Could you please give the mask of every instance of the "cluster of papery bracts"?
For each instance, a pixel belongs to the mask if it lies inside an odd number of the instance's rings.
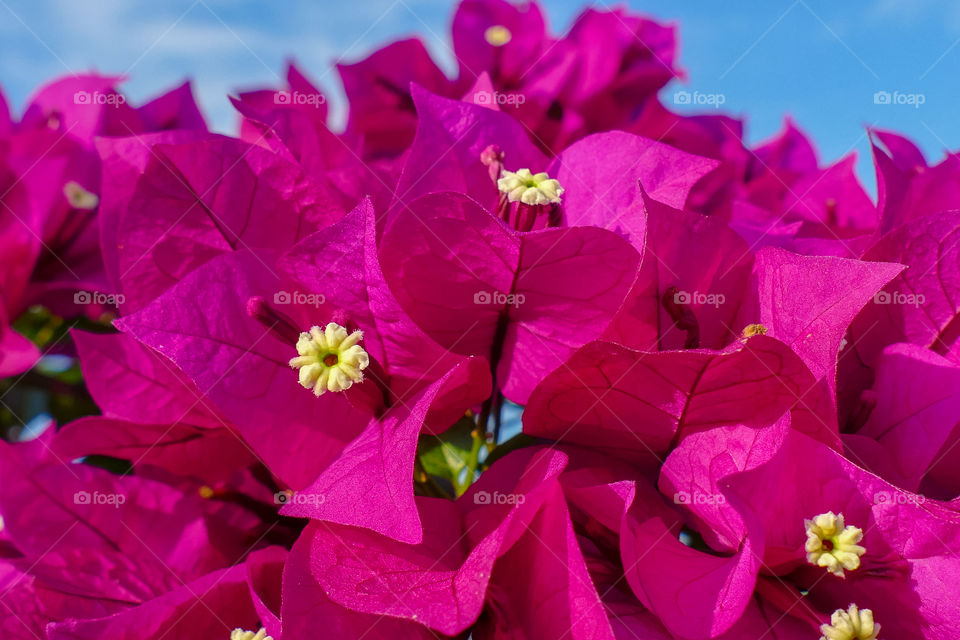
[[[960,636],[960,433],[960,212],[960,165],[954,155],[931,167],[912,143],[891,133],[871,131],[880,195],[876,206],[855,178],[852,156],[825,168],[795,126],[756,149],[744,145],[739,121],[725,116],[681,117],[662,106],[655,92],[675,75],[673,30],[622,11],[585,11],[562,40],[549,36],[539,9],[495,0],[464,0],[452,23],[460,78],[447,80],[416,39],[396,43],[340,70],[351,108],[345,133],[330,132],[323,95],[291,65],[286,86],[238,95],[239,138],[208,134],[186,86],[136,110],[106,77],[67,78],[41,90],[18,122],[0,110],[2,337],[0,364],[9,391],[35,382],[36,347],[8,324],[37,303],[90,329],[43,348],[75,355],[99,412],[47,430],[33,440],[0,444],[0,628],[5,639],[317,638],[630,639],[955,639]]]

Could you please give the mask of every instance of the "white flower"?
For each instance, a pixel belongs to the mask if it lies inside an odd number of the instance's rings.
[[[500,191],[508,196],[510,202],[520,202],[529,205],[559,204],[564,190],[556,179],[549,178],[548,174],[543,172],[533,175],[529,169],[521,169],[515,173],[504,170],[497,184]]]

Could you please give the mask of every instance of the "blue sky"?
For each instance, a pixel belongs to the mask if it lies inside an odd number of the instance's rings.
[[[671,105],[676,90],[723,95],[723,110],[746,117],[748,140],[757,141],[776,133],[787,113],[813,135],[823,160],[830,161],[856,149],[861,154],[860,174],[872,183],[864,125],[897,129],[915,139],[932,159],[940,158],[944,148],[960,148],[957,108],[960,101],[960,4],[949,0],[741,0],[721,3],[714,0],[629,0],[630,8],[681,25],[681,62],[690,74],[686,85],[670,84],[661,95]],[[453,71],[447,33],[454,2],[438,0],[360,0],[350,3],[321,0],[168,0],[148,3],[125,0],[0,0],[0,85],[18,112],[38,81],[82,69],[129,74],[126,92],[137,101],[190,76],[205,112],[218,130],[232,132],[236,121],[225,95],[230,91],[277,83],[285,59],[291,55],[331,94],[336,114],[342,114],[339,83],[331,65],[339,58],[349,62],[361,58],[383,41],[419,33],[444,68]],[[587,1],[551,0],[545,3],[554,32],[561,33]],[[903,96],[922,96],[922,104],[874,104],[874,94],[880,90]],[[591,3],[600,9],[611,4],[603,1]]]

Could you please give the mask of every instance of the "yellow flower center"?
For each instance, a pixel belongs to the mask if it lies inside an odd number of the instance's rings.
[[[764,325],[757,323],[747,325],[743,330],[742,335],[745,339],[756,335],[766,335],[767,329]]]
[[[273,640],[272,636],[267,636],[264,627],[255,633],[251,631],[246,631],[238,627],[231,632],[230,640]]]
[[[497,182],[498,187],[501,192],[507,195],[510,202],[521,202],[528,205],[559,204],[564,190],[556,179],[549,178],[548,174],[543,172],[533,175],[529,169],[521,169],[517,172],[503,171],[502,176]]]
[[[92,210],[98,206],[99,198],[96,194],[88,191],[75,181],[69,181],[64,185],[63,190],[65,196],[72,207],[77,209]]]
[[[812,520],[805,520],[807,539],[805,546],[808,562],[817,566],[824,567],[830,572],[840,577],[844,577],[844,570],[856,570],[860,565],[860,557],[866,553],[866,549],[858,544],[862,539],[863,533],[861,529],[851,525],[845,526],[843,514],[835,514],[831,511],[817,516]]]
[[[317,326],[311,327],[310,331],[301,333],[296,345],[299,356],[291,359],[289,363],[292,368],[299,369],[299,381],[302,386],[313,389],[315,395],[319,396],[328,391],[337,392],[347,390],[355,383],[363,382],[363,371],[369,364],[369,355],[358,343],[362,340],[363,334],[359,330],[348,334],[346,329],[338,324],[331,322],[323,329]]]
[[[877,640],[880,629],[880,625],[874,623],[872,610],[868,609],[859,610],[855,604],[851,604],[847,610],[839,609],[832,614],[830,624],[821,625],[821,640]]]
[[[488,44],[492,46],[499,47],[503,46],[510,42],[512,38],[512,34],[508,28],[502,25],[495,25],[485,29],[484,37]]]

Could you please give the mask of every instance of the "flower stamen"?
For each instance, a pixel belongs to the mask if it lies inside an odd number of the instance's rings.
[[[529,169],[521,169],[515,172],[503,170],[501,178],[497,182],[498,187],[501,192],[507,195],[509,201],[532,205],[560,204],[564,189],[556,179],[551,179],[545,171],[534,175]]]
[[[805,548],[808,562],[814,565],[826,568],[829,572],[844,578],[844,570],[854,570],[860,567],[860,557],[866,553],[866,549],[858,544],[862,540],[863,532],[860,528],[850,525],[845,526],[843,513],[835,514],[831,511],[817,516],[811,520],[804,520],[807,537]]]
[[[264,628],[259,629],[256,633],[239,628],[236,628],[231,633],[230,640],[273,640],[272,636],[267,636]]]
[[[484,37],[487,43],[495,47],[500,47],[509,43],[512,39],[512,33],[508,28],[502,25],[493,25],[485,30]]]
[[[855,604],[850,604],[847,610],[838,609],[832,614],[830,624],[823,624],[820,628],[822,635],[820,640],[877,640],[881,625],[874,623],[872,610],[868,609],[859,610]]]
[[[63,192],[71,207],[84,210],[95,210],[99,203],[99,197],[95,194],[85,189],[78,183],[74,181],[68,181],[63,188]]]
[[[748,338],[757,335],[766,335],[768,330],[763,324],[756,323],[750,324],[745,327],[742,332],[742,338]]]
[[[362,372],[369,364],[369,356],[359,343],[363,337],[363,332],[358,330],[349,334],[344,326],[331,322],[322,329],[318,326],[311,327],[310,331],[301,333],[295,345],[300,356],[291,359],[289,363],[292,368],[299,369],[299,381],[302,386],[312,390],[317,397],[328,391],[335,392],[344,391],[354,384],[364,381]]]

